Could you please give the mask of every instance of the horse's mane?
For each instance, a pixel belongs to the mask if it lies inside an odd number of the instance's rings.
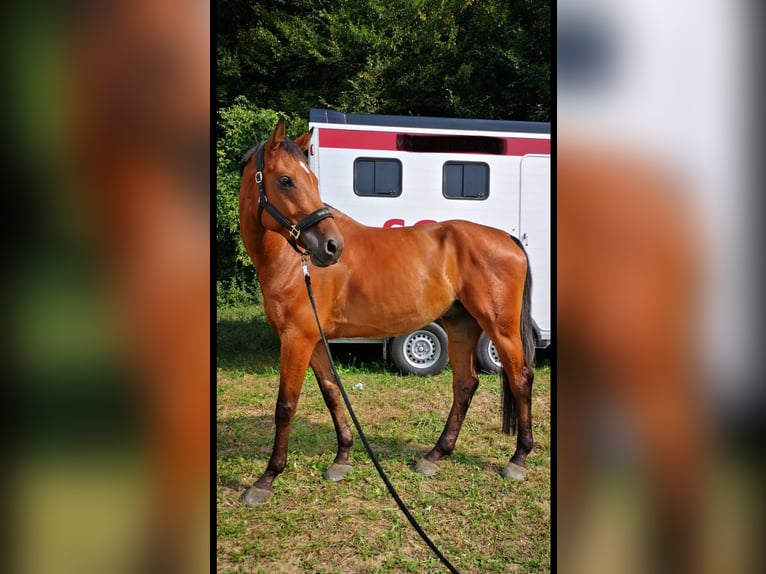
[[[295,142],[289,139],[286,139],[281,142],[280,146],[283,150],[300,159],[305,159],[306,157],[305,153],[301,150]],[[251,159],[257,150],[260,144],[260,143],[254,146],[247,151],[239,162],[240,175],[243,175],[244,169]]]
[[[241,177],[243,175],[244,169],[249,162],[251,158],[255,153],[257,149],[260,144],[257,144],[251,148],[246,152],[242,158],[239,163],[240,173]]]

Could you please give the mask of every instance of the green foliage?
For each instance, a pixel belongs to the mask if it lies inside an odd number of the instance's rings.
[[[231,308],[257,304],[259,291],[257,282],[243,282],[234,275],[229,282],[216,281],[216,290],[217,308]]]
[[[305,115],[308,108],[321,106],[352,112],[426,115],[548,121],[550,114],[550,4],[536,0],[418,0],[326,0],[320,3],[303,0],[287,0],[265,4],[230,1],[220,4],[218,43],[218,105],[230,105],[239,93],[267,107]]]
[[[243,154],[272,130],[281,112],[288,117],[288,135],[294,137],[305,131],[309,108],[322,107],[348,112],[550,121],[550,3],[538,0],[384,0],[284,0],[254,3],[249,0],[223,0],[217,4],[217,226],[217,279],[235,300],[242,286],[255,283],[255,274],[238,234],[239,161]]]
[[[218,111],[216,162],[216,231],[217,249],[216,276],[219,304],[252,301],[255,294],[255,272],[239,235],[239,188],[240,184],[239,161],[250,148],[260,141],[266,139],[281,115],[273,110],[260,108],[248,101],[246,97],[240,95],[231,106]],[[294,115],[288,118],[288,135],[294,138],[307,130],[307,120]]]

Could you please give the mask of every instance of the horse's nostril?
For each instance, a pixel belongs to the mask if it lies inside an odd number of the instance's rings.
[[[335,254],[337,251],[337,247],[334,241],[333,240],[329,240],[326,245],[326,252],[329,254]]]

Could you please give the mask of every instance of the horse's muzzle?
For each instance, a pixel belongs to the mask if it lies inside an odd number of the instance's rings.
[[[339,233],[321,234],[313,228],[304,231],[301,235],[301,242],[305,248],[309,253],[312,263],[319,267],[326,267],[337,263],[342,253],[344,246],[344,242],[342,237]]]

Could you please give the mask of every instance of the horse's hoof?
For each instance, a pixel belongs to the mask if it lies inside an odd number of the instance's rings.
[[[345,464],[333,463],[323,474],[323,478],[326,480],[336,482],[341,480],[354,468],[350,465]]]
[[[243,503],[249,506],[257,506],[265,503],[272,498],[274,494],[272,490],[260,488],[255,486],[252,486],[241,495],[240,499]]]
[[[525,479],[527,473],[527,469],[514,463],[509,462],[507,466],[500,471],[500,473],[503,477],[507,479],[511,479],[521,481]]]
[[[422,458],[416,464],[414,468],[418,472],[426,476],[435,476],[438,472],[438,466],[437,464]]]

